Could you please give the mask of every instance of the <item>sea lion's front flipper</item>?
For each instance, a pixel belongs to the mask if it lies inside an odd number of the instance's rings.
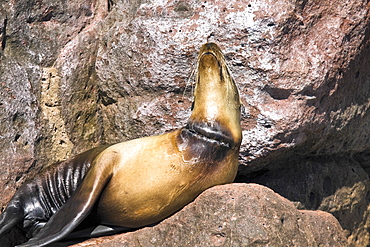
[[[112,175],[112,168],[111,163],[115,161],[115,157],[110,156],[105,159],[99,159],[92,167],[83,180],[81,184],[74,194],[50,219],[35,237],[20,246],[24,247],[39,246],[44,246],[48,244],[62,239],[74,230],[87,216],[90,212],[102,191],[104,187],[109,181]]]

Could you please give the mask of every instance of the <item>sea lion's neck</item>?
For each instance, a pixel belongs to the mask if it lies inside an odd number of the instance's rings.
[[[191,122],[189,121],[187,125],[186,125],[184,129],[190,132],[191,134],[199,139],[203,139],[204,141],[211,142],[217,142],[219,145],[224,147],[233,149],[239,145],[241,143],[235,142],[231,132],[223,126],[216,122],[212,122],[212,124],[208,124],[203,122]]]
[[[197,67],[196,84],[194,94],[194,100],[193,111],[186,127],[189,131],[199,135],[228,145],[232,148],[240,145],[241,141],[240,112],[241,105],[237,88],[233,80],[227,67],[225,59],[217,45],[209,43],[202,46],[198,59]]]

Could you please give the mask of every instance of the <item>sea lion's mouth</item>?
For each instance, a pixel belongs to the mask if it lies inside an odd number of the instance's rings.
[[[206,52],[201,55],[203,56],[204,55],[208,55],[206,54],[211,55],[212,55],[216,57],[214,53],[209,51]]]

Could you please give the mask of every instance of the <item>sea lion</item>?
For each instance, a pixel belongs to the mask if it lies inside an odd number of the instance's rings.
[[[7,208],[0,217],[0,237],[21,221],[32,239],[20,246],[43,246],[64,238],[79,226],[90,214],[99,224],[133,228],[138,228],[155,223],[169,216],[193,200],[203,191],[213,186],[233,182],[237,171],[239,150],[242,139],[240,121],[241,104],[237,87],[227,67],[225,59],[219,47],[213,43],[207,43],[201,47],[197,62],[193,109],[186,126],[167,134],[142,138],[90,150],[58,165],[49,168],[21,186],[9,203]]]

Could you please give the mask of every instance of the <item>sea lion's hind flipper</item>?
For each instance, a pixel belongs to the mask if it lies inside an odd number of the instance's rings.
[[[66,237],[70,233],[87,217],[101,193],[106,184],[108,183],[112,175],[112,170],[110,164],[111,159],[115,157],[109,157],[109,159],[103,159],[108,162],[99,162],[99,164],[95,164],[89,171],[76,191],[73,195],[49,220],[36,236],[20,246],[25,247],[37,246],[40,247],[60,240]]]
[[[24,216],[23,209],[24,208],[13,206],[15,205],[9,205],[6,209],[0,216],[0,237],[4,236],[6,234],[13,228],[21,221],[22,221]]]

